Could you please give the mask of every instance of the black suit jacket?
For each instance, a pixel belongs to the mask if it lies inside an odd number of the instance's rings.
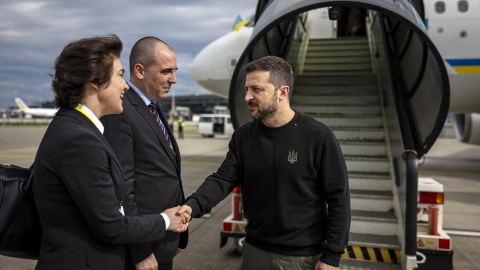
[[[128,201],[128,213],[150,214],[183,204],[184,198],[180,169],[181,159],[177,143],[161,110],[157,108],[161,119],[170,135],[174,152],[170,147],[160,127],[148,107],[135,90],[131,89],[125,93],[123,100],[123,113],[119,115],[109,115],[101,119],[105,127],[105,135],[119,158],[125,175],[127,197]],[[150,241],[149,244],[130,246],[130,257],[133,265],[144,260],[153,252],[158,262],[167,262],[173,259],[178,247],[185,248],[188,240],[188,231],[180,234],[167,231],[164,238],[160,241]]]
[[[121,269],[125,268],[126,244],[137,243],[153,239],[160,239],[164,236],[165,222],[157,211],[155,215],[139,216],[123,216],[119,211],[124,189],[123,175],[115,154],[104,137],[97,128],[86,116],[72,108],[61,108],[51,122],[41,142],[35,159],[34,180],[35,199],[43,229],[43,236],[39,258],[36,269]]]

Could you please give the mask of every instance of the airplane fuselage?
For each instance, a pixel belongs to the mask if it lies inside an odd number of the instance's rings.
[[[57,111],[57,109],[41,108],[32,108],[28,109],[21,109],[20,111],[27,115],[31,115],[32,117],[45,118],[49,118],[54,117]]]
[[[437,4],[438,1],[424,0],[425,10],[425,22],[430,37],[445,61],[445,65],[449,75],[451,93],[450,108],[450,112],[457,113],[480,112],[480,51],[478,47],[480,44],[480,30],[478,26],[480,22],[480,1],[443,1],[443,4]]]

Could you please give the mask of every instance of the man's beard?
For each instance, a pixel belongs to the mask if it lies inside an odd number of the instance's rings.
[[[271,102],[265,109],[261,109],[259,108],[256,114],[256,115],[253,116],[251,115],[252,118],[259,120],[265,120],[269,118],[275,114],[278,108],[278,101],[276,96],[274,95],[273,94],[271,101]],[[250,101],[249,103],[248,101],[248,105],[256,105],[258,108],[258,104],[254,102]]]

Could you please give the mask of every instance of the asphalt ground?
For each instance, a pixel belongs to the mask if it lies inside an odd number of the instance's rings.
[[[445,186],[445,198],[443,227],[450,232],[454,249],[453,262],[455,270],[478,269],[480,264],[480,257],[476,254],[480,248],[480,147],[463,144],[449,138],[440,138],[435,144],[427,155],[425,160],[419,169],[421,176],[434,178]],[[190,225],[189,246],[174,261],[174,270],[193,269],[209,269],[213,270],[237,269],[241,259],[235,251],[236,246],[233,239],[229,239],[226,246],[220,249],[220,232],[222,228],[222,220],[231,213],[231,201],[230,197],[216,206],[209,217],[193,220]],[[184,139],[178,141],[182,157],[182,175],[184,190],[187,196],[196,190],[206,177],[216,170],[224,158],[228,147],[229,136],[218,136],[214,138],[203,138],[196,134],[187,132]],[[8,163],[26,167],[31,165],[46,127],[5,126],[0,128],[0,164]],[[0,270],[28,270],[33,269],[37,261],[18,259],[0,256]]]

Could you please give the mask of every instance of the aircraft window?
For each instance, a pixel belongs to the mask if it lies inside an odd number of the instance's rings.
[[[237,63],[237,59],[233,58],[231,59],[230,60],[230,67],[235,67]]]
[[[435,7],[435,9],[437,13],[441,13],[445,12],[445,2],[441,1],[437,1],[439,2],[436,2]]]
[[[461,12],[467,12],[468,10],[468,2],[466,1],[459,1],[458,4],[458,10]]]

